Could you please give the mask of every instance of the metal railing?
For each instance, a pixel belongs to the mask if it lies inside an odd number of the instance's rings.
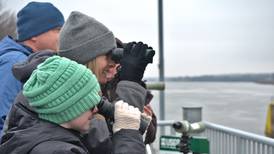
[[[213,154],[274,154],[274,139],[250,133],[232,128],[227,127],[208,122],[204,122],[206,126],[206,128],[205,132],[201,133],[201,136],[203,136],[207,137],[210,143],[210,153]],[[171,136],[176,134],[172,127],[171,127],[174,122],[174,120],[167,120],[165,121],[159,121],[158,124],[159,127],[166,127],[166,126],[170,127],[170,132]]]

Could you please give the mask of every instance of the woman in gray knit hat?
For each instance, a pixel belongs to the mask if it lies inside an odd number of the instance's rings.
[[[77,62],[85,65],[92,70],[101,85],[105,84],[109,80],[110,72],[110,57],[112,52],[117,49],[114,35],[107,27],[93,18],[76,11],[71,13],[61,30],[59,44],[59,55],[77,61]],[[145,88],[142,84],[142,80],[145,69],[148,63],[151,63],[155,53],[153,49],[149,54],[146,54],[149,47],[141,42],[136,43],[128,43],[123,51],[124,55],[120,61],[121,67],[119,72],[120,80],[117,85],[116,92],[118,98],[137,108],[142,112],[144,107],[147,92]],[[92,119],[92,125],[87,137],[87,142],[89,150],[95,153],[110,153],[112,149],[112,142],[109,136],[112,134],[110,128],[110,132],[103,116],[99,115]],[[134,152],[138,153],[143,153],[144,148]],[[129,142],[129,145],[120,145],[130,147],[135,145]],[[132,131],[131,133],[124,135],[127,136],[132,136]],[[136,141],[139,139],[135,137]],[[108,102],[105,99],[103,101]]]
[[[76,61],[79,63],[86,65],[94,71],[100,83],[103,84],[107,82],[107,67],[108,63],[107,58],[107,54],[116,48],[116,44],[114,36],[112,32],[106,27],[104,25],[93,18],[85,15],[76,11],[71,13],[60,33],[59,52],[60,55],[71,59]]]
[[[75,11],[70,14],[70,15],[61,30],[59,40],[59,55],[77,61],[77,62],[88,66],[96,75],[98,79],[101,84],[105,84],[109,80],[108,75],[108,71],[109,57],[112,51],[117,50],[116,41],[114,36],[112,32],[105,26],[101,23],[95,19],[79,12]],[[148,63],[151,63],[154,55],[155,54],[154,50],[147,55],[146,54],[148,48],[153,49],[151,48],[141,42],[136,43],[128,43],[124,50],[126,54],[121,60],[122,70],[121,76],[123,80],[138,82],[142,79],[144,71]],[[130,59],[131,61],[127,60]]]

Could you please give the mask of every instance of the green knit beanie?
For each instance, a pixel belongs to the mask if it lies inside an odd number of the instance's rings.
[[[78,117],[83,113],[89,110],[98,104],[101,98],[99,94],[100,88],[99,84],[94,74],[85,66],[63,57],[54,56],[47,59],[39,65],[25,84],[23,88],[23,93],[25,97],[29,100],[30,104],[35,110],[38,114],[40,118],[59,124],[72,120]]]

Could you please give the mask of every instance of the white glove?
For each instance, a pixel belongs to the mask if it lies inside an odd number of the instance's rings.
[[[138,108],[136,108],[121,100],[115,103],[114,119],[113,130],[114,134],[115,133],[122,129],[129,129],[138,130],[140,126],[140,121],[141,113]]]

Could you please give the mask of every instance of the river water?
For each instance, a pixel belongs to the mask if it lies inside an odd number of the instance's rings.
[[[271,101],[271,98],[274,97],[274,85],[265,85],[253,83],[235,82],[229,83],[231,82],[166,82],[165,97],[165,112],[167,120],[182,120],[182,106],[202,106],[202,116],[203,120],[226,126],[261,135],[265,134],[264,133],[265,124],[268,105]],[[151,104],[159,118],[159,96],[157,91],[153,91],[154,98]]]

